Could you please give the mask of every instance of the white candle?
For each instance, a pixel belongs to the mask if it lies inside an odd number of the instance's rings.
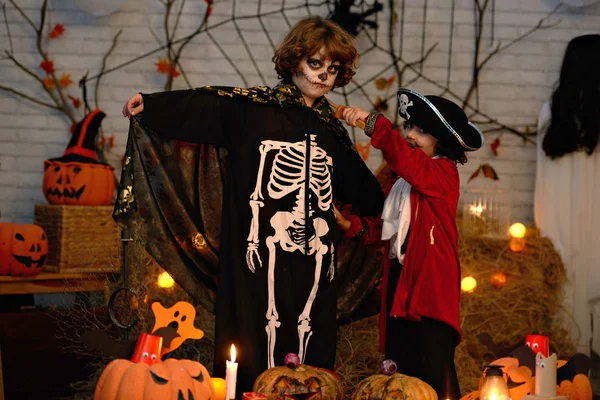
[[[226,384],[226,400],[230,400],[235,399],[236,383],[237,375],[238,363],[235,362],[236,358],[236,350],[234,345],[232,344],[230,353],[231,361],[227,360],[226,363],[226,378],[225,376]]]

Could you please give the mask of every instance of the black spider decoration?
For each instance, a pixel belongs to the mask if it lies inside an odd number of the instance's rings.
[[[342,27],[349,33],[354,36],[358,35],[359,32],[365,25],[376,30],[377,26],[377,23],[366,19],[368,17],[382,10],[383,8],[382,4],[375,2],[370,8],[363,12],[359,13],[350,12],[351,7],[354,6],[354,0],[334,0],[334,10],[328,15],[328,19],[338,24]]]

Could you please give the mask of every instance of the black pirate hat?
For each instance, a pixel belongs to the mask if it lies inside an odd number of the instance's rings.
[[[62,157],[49,160],[49,161],[70,162],[76,162],[105,164],[98,161],[95,149],[95,143],[101,122],[106,115],[102,110],[96,109],[87,114],[74,128],[73,134],[65,151]]]
[[[397,93],[399,108],[399,115],[408,121],[421,128],[425,132],[430,134],[447,146],[465,151],[475,151],[482,147],[484,142],[483,134],[475,125],[470,122],[462,109],[455,103],[442,97],[431,95],[425,96],[408,89],[400,88]]]

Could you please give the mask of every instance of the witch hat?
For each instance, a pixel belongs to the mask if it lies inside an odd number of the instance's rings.
[[[106,114],[100,110],[96,109],[87,114],[75,127],[73,134],[62,157],[49,160],[47,161],[70,162],[77,162],[103,164],[98,159],[95,149],[95,145],[96,137],[99,131],[100,125]]]

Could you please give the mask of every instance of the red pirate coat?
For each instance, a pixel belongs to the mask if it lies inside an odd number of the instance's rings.
[[[411,195],[411,229],[403,267],[398,283],[390,315],[396,317],[419,321],[424,316],[444,322],[452,326],[461,336],[459,317],[460,285],[460,267],[457,248],[458,240],[456,217],[460,184],[458,170],[454,162],[446,158],[431,159],[421,150],[411,148],[397,130],[393,130],[391,122],[381,115],[377,119],[371,140],[373,147],[382,150],[383,155],[390,168],[412,186]],[[380,335],[380,349],[384,349],[386,317],[385,313],[390,264],[386,257],[382,282],[380,289],[381,294]]]

